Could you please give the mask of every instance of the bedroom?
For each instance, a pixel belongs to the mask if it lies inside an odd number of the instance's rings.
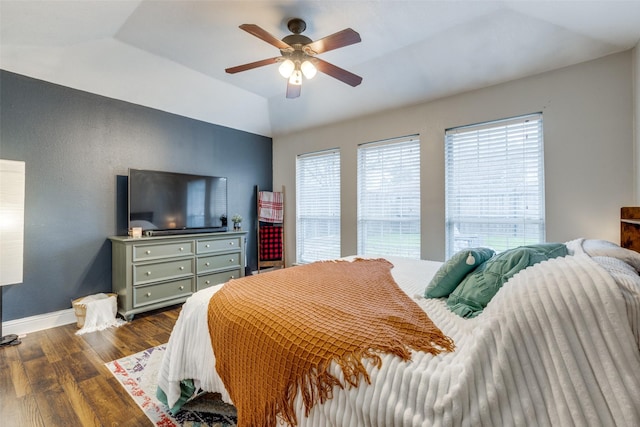
[[[584,235],[618,241],[619,207],[638,202],[635,158],[638,130],[640,66],[636,48],[587,62],[442,99],[393,108],[378,114],[273,137],[272,142],[261,134],[224,128],[13,75],[9,69],[2,72],[2,158],[25,160],[32,173],[27,202],[34,208],[27,211],[25,283],[3,288],[3,330],[6,334],[22,319],[64,311],[67,321],[75,321],[68,305],[71,298],[110,289],[110,249],[105,237],[116,232],[116,176],[126,174],[128,167],[143,164],[164,170],[212,168],[198,150],[205,149],[219,156],[219,150],[235,162],[224,167],[238,171],[238,185],[252,189],[257,182],[263,187],[284,185],[293,190],[293,154],[343,146],[343,200],[355,200],[355,146],[359,143],[418,132],[423,137],[422,258],[444,260],[442,133],[444,128],[545,110],[547,189],[547,239],[561,241]],[[355,205],[343,202],[342,253],[354,253],[356,248]],[[231,143],[214,149],[206,146],[207,139],[241,138],[251,149],[238,155]],[[251,202],[249,197],[232,201],[230,210],[250,218]],[[261,168],[256,176],[244,176],[257,165]],[[293,246],[294,232],[289,229],[287,246]],[[182,140],[186,134],[198,141],[191,143]]]

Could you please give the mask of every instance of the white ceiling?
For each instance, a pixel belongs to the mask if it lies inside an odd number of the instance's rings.
[[[90,0],[0,1],[0,68],[58,84],[270,137],[396,107],[422,102],[559,68],[632,48],[640,41],[640,0],[614,1],[406,1],[362,0],[340,1],[170,1],[96,1]],[[285,25],[291,17],[300,17],[308,23],[305,35],[315,40],[349,27],[360,33],[363,42],[319,55],[323,59],[363,77],[362,85],[354,88],[320,73],[312,80],[303,82],[301,98],[285,99],[286,80],[279,76],[276,64],[232,75],[224,73],[225,68],[280,55],[275,47],[237,28],[242,23],[256,24],[280,39],[289,33]]]

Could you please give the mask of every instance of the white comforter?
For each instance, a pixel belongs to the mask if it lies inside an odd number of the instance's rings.
[[[307,418],[299,401],[299,426],[502,426],[507,425],[572,426],[640,426],[640,276],[640,255],[605,242],[580,240],[568,243],[572,256],[549,260],[520,272],[505,284],[482,314],[472,319],[464,319],[448,311],[444,299],[424,299],[421,294],[441,263],[392,258],[394,278],[407,293],[412,296],[442,331],[456,342],[456,351],[435,356],[417,351],[408,363],[390,355],[384,356],[381,370],[368,365],[372,382],[355,389],[335,389],[333,399],[313,408]],[[171,336],[159,376],[159,383],[171,405],[179,398],[179,381],[190,377],[202,390],[220,392],[226,401],[231,400],[215,370],[215,359],[211,348],[206,316],[209,297],[220,287],[214,287],[197,293],[186,302]],[[339,368],[333,365],[334,374],[340,375]]]

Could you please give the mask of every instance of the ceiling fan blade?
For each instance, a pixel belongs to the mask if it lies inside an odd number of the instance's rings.
[[[247,32],[280,49],[289,50],[294,50],[291,46],[272,35],[268,32],[260,27],[254,24],[243,24],[238,27]]]
[[[291,99],[299,97],[301,92],[301,85],[295,85],[288,82],[287,81],[287,85],[286,98]]]
[[[277,62],[282,57],[275,57],[258,61],[237,66],[225,69],[226,73],[232,74],[264,66],[272,64]]]
[[[307,50],[311,50],[314,54],[318,54],[339,48],[361,42],[360,34],[350,28],[346,29],[305,45],[303,49],[309,53]]]
[[[314,63],[318,71],[320,71],[345,83],[354,87],[359,85],[362,81],[362,77],[361,77],[350,72],[318,58],[314,58]]]

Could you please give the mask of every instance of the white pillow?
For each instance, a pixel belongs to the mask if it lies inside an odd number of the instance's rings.
[[[593,239],[585,239],[582,244],[582,246],[585,252],[592,257],[596,257],[600,256],[607,257],[613,257],[625,262],[633,267],[638,272],[640,272],[640,253],[621,247],[618,245],[609,241]]]

